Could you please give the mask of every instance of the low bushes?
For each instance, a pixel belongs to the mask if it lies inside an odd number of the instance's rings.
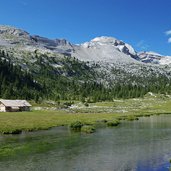
[[[79,121],[74,121],[76,122],[72,122],[70,125],[70,128],[73,130],[81,130],[81,128],[83,125],[84,124]]]
[[[105,119],[101,119],[103,120],[98,120],[95,122],[102,123],[106,123],[108,121]]]
[[[110,127],[114,126],[118,126],[120,124],[119,120],[112,120],[114,121],[109,121],[107,122],[107,126],[111,126]]]
[[[88,125],[84,125],[83,127],[82,125],[81,132],[89,133],[91,133],[95,132],[95,127],[93,126]]]
[[[135,116],[131,115],[127,116],[126,120],[130,121],[139,120],[139,118]]]
[[[4,131],[1,133],[5,134],[21,134],[22,132],[22,130],[18,129],[14,129],[16,130]]]
[[[81,122],[80,121],[76,121],[70,124],[70,128],[75,131],[79,131],[87,133],[91,133],[95,132],[95,127],[91,125],[85,125]]]

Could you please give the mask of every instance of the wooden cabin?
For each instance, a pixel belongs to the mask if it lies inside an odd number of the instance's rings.
[[[7,100],[1,99],[0,102],[0,112],[13,112],[26,111],[30,111],[31,104],[29,103],[25,100]]]

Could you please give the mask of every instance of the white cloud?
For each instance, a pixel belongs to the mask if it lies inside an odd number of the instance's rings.
[[[171,43],[171,36],[168,40],[168,43]]]
[[[171,35],[171,30],[169,30],[164,33],[167,35]]]
[[[144,43],[144,40],[140,40],[137,44],[137,47],[141,47]]]
[[[135,45],[142,50],[147,50],[149,47],[148,43],[147,45],[146,42],[143,40],[141,40]]]
[[[171,43],[171,30],[166,31],[165,33],[169,38],[168,39],[168,43]]]

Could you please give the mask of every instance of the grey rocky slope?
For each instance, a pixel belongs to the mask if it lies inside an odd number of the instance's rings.
[[[171,63],[171,57],[169,56],[164,56],[160,54],[153,52],[139,52],[138,55],[141,61],[145,63],[149,63],[163,65],[170,65]]]
[[[81,60],[88,61],[100,61],[114,63],[139,63],[134,59],[139,59],[134,49],[129,45],[128,44],[116,39],[115,38],[102,36],[103,37],[98,37],[90,41],[74,47],[74,51],[73,51],[72,55]]]
[[[122,81],[127,82],[131,77],[142,78],[150,78],[151,76],[160,77],[161,75],[170,78],[170,67],[165,64],[171,63],[170,57],[166,57],[158,54],[145,52],[138,53],[134,50],[132,46],[122,41],[116,39],[112,37],[98,37],[88,42],[78,45],[73,44],[64,39],[55,39],[53,40],[39,36],[31,35],[25,31],[13,27],[5,26],[0,26],[0,48],[7,52],[13,63],[21,65],[23,69],[33,72],[40,69],[38,62],[40,55],[42,61],[40,61],[46,65],[51,66],[56,72],[68,76],[66,72],[63,69],[65,64],[59,60],[66,57],[75,58],[81,61],[85,62],[89,69],[91,69],[95,73],[96,77],[95,79],[99,82],[104,82],[109,85],[114,82]]]

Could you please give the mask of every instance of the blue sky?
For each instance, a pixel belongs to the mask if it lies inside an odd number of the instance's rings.
[[[81,43],[92,39],[98,36],[113,36],[130,44],[138,51],[155,51],[162,54],[171,56],[171,36],[171,32],[165,32],[171,30],[171,0],[0,0],[0,24],[15,26],[23,29],[32,34],[35,34],[51,38],[65,38],[73,43]]]

